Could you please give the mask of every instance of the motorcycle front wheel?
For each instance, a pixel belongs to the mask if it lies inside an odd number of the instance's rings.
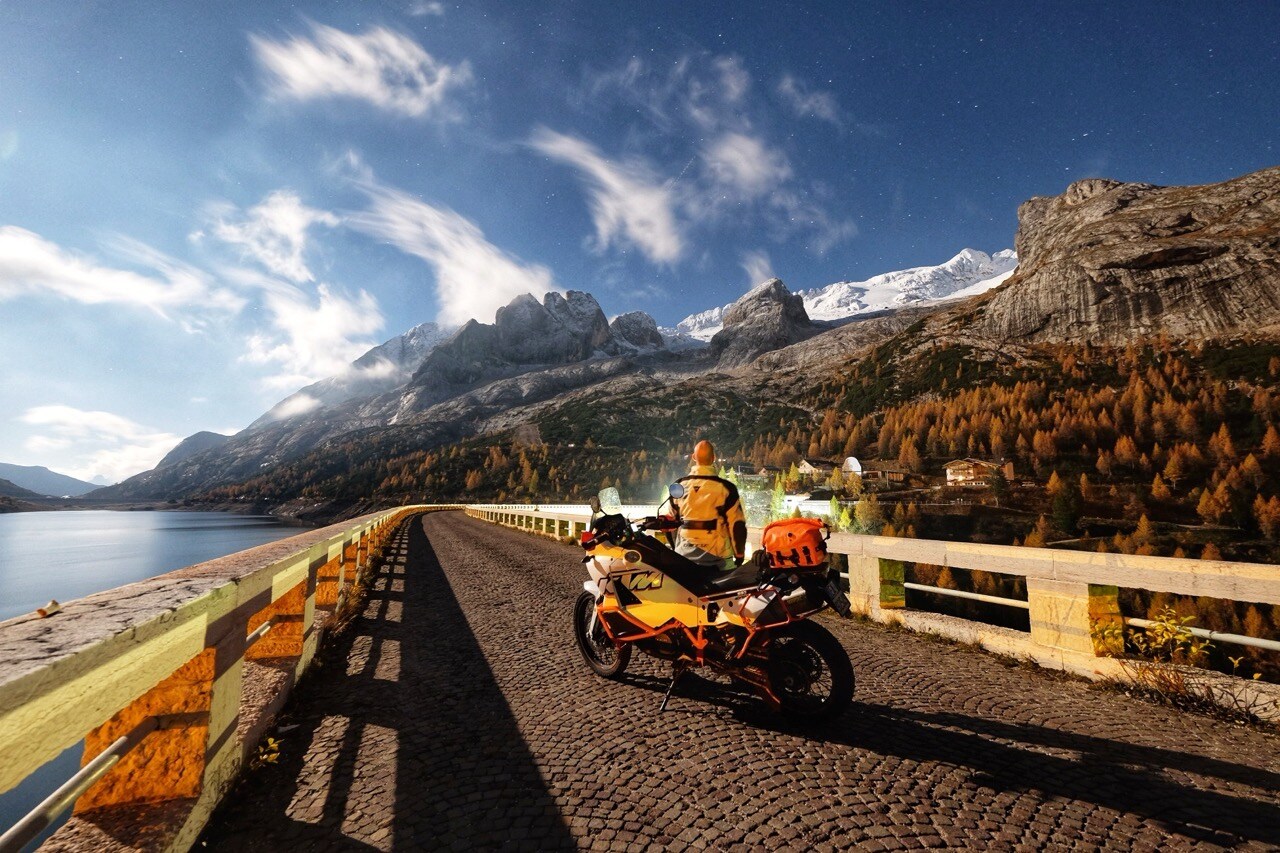
[[[771,638],[766,668],[771,691],[780,703],[780,710],[785,716],[811,721],[829,719],[844,711],[851,704],[855,683],[853,668],[846,651],[837,639],[824,627],[808,620],[793,623],[776,631]]]
[[[587,664],[599,675],[606,678],[617,678],[623,673],[630,659],[632,650],[631,645],[616,646],[605,632],[600,620],[596,619],[593,627],[592,620],[595,608],[595,599],[589,592],[583,591],[575,602],[574,613],[574,634],[579,650]]]

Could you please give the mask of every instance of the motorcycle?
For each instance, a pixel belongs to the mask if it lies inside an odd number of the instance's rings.
[[[851,703],[855,684],[853,667],[842,645],[826,628],[809,618],[830,607],[847,619],[850,611],[849,598],[839,589],[837,572],[825,563],[802,571],[771,569],[763,550],[732,572],[716,576],[676,552],[650,533],[671,532],[679,522],[653,515],[634,523],[622,515],[617,489],[607,489],[591,499],[592,519],[580,542],[590,578],[575,603],[573,623],[577,646],[588,666],[600,676],[615,680],[624,673],[634,650],[673,663],[672,677],[659,710],[664,710],[680,677],[691,668],[705,667],[750,686],[772,709],[790,718],[814,721],[835,717]],[[684,486],[674,483],[669,489],[669,499],[684,498]]]

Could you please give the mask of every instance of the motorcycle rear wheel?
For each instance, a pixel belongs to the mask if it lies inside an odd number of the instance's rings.
[[[780,710],[785,716],[814,722],[832,718],[844,711],[851,703],[855,685],[854,671],[846,651],[837,639],[824,627],[808,620],[793,623],[774,632],[768,648],[769,654],[766,666],[771,691],[780,703]]]
[[[574,635],[579,650],[587,664],[600,676],[611,679],[619,677],[625,670],[631,657],[632,649],[630,645],[616,646],[605,632],[602,623],[597,619],[593,629],[589,631],[595,606],[595,599],[589,592],[583,591],[575,602],[574,613]]]

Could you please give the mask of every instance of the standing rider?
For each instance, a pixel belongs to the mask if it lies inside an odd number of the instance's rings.
[[[747,527],[737,488],[734,484],[716,475],[714,447],[708,440],[698,441],[691,456],[690,474],[677,480],[686,489],[685,496],[672,500],[675,518],[680,522],[675,550],[688,559],[703,566],[725,568],[728,560],[733,557],[735,567],[743,563],[747,535]]]

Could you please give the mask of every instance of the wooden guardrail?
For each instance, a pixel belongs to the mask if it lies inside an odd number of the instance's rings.
[[[72,838],[76,847],[95,847],[108,838],[95,826],[109,822],[116,837],[128,837],[132,825],[148,849],[186,850],[190,846],[316,652],[325,625],[340,608],[348,588],[368,567],[405,516],[453,506],[412,506],[372,514],[73,601],[48,618],[31,615],[0,622],[0,794],[11,789],[46,762],[83,740],[85,769],[38,813],[0,839],[0,849],[19,849],[48,823],[50,809],[74,800],[76,817],[52,839]]]
[[[1124,678],[1123,664],[1114,658],[1121,631],[1127,620],[1120,610],[1119,589],[1126,588],[1271,605],[1280,604],[1280,566],[1233,562],[1086,552],[836,533],[827,544],[831,552],[847,557],[849,593],[855,610],[867,618],[982,646],[988,650],[1093,678]],[[1027,601],[982,597],[1029,611],[1029,633],[906,607],[905,566],[908,562],[1020,576],[1026,579]],[[588,524],[591,512],[584,505],[468,505],[468,515],[501,525],[558,538],[578,537]],[[1241,688],[1261,694],[1251,705],[1258,716],[1280,720],[1280,689],[1274,685],[1242,683]],[[654,506],[623,507],[629,518],[653,513]],[[758,547],[761,528],[750,528],[749,540]],[[1270,649],[1277,638],[1271,637],[1250,644]],[[1243,639],[1232,635],[1216,635],[1227,642]]]

